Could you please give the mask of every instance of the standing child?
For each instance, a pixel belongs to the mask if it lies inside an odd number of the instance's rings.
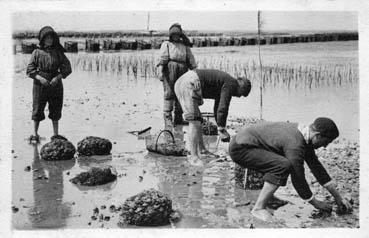
[[[177,79],[190,69],[196,69],[196,63],[190,48],[190,43],[187,37],[182,31],[181,25],[175,22],[169,29],[169,41],[164,41],[161,46],[160,53],[160,60],[158,65],[158,69],[160,80],[163,81],[164,95],[164,106],[163,108],[165,125],[178,125],[187,123],[183,120],[182,113],[182,109],[174,93],[174,85]],[[173,121],[172,112],[174,108],[174,119]]]
[[[58,34],[49,26],[45,26],[40,30],[38,38],[39,40],[39,48],[33,51],[30,61],[27,67],[27,76],[33,79],[33,102],[32,119],[34,122],[34,135],[30,135],[30,141],[39,142],[38,130],[40,121],[45,120],[44,110],[47,102],[48,104],[49,114],[48,116],[52,121],[54,136],[58,135],[59,120],[61,117],[63,102],[63,87],[62,80],[71,74],[71,67],[70,62],[64,54],[65,50],[60,44]]]

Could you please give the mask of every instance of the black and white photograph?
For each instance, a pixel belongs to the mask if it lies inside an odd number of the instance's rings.
[[[8,202],[3,201],[0,212],[6,214],[6,228],[22,237],[28,232],[83,231],[86,237],[96,232],[153,231],[177,231],[185,237],[184,231],[191,231],[194,237],[205,231],[213,235],[226,234],[237,227],[237,235],[253,235],[252,231],[266,230],[268,235],[275,231],[294,230],[333,232],[337,236],[357,233],[357,237],[367,237],[367,189],[365,178],[368,168],[365,153],[368,140],[363,134],[368,134],[362,115],[367,102],[363,95],[368,89],[365,76],[368,60],[360,44],[367,44],[368,19],[362,17],[364,0],[348,7],[349,1],[323,1],[322,7],[316,7],[317,1],[285,1],[273,8],[269,1],[253,5],[255,1],[217,1],[209,8],[210,1],[179,1],[178,5],[164,1],[142,1],[148,5],[135,3],[129,8],[126,1],[112,1],[112,5],[96,1],[78,4],[71,1],[27,1],[8,4],[8,18],[0,37],[6,39],[2,62],[8,61],[0,83],[2,95],[0,102],[2,116],[1,167],[9,181]]]

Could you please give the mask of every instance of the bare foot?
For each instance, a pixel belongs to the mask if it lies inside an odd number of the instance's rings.
[[[189,163],[193,166],[199,166],[199,167],[204,165],[203,163],[198,156],[190,156],[189,161]]]
[[[270,201],[268,201],[266,206],[269,208],[276,210],[277,209],[280,207],[284,206],[284,205],[288,204],[288,201],[287,201],[280,199],[277,197],[273,195],[271,199],[268,200]]]
[[[265,209],[253,209],[251,212],[252,215],[257,218],[263,221],[268,222],[272,221],[273,219],[273,218],[272,214]]]

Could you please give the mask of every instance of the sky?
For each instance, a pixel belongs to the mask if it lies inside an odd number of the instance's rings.
[[[61,11],[57,12],[14,12],[12,16],[12,23],[13,31],[23,31],[25,30],[38,31],[42,26],[49,25],[53,26],[56,31],[70,31],[127,30],[146,30],[147,26],[148,11],[136,11],[108,12],[104,11],[86,12]],[[150,11],[150,22],[149,26],[150,30],[167,30],[171,24],[177,22],[181,24],[184,30],[231,31],[256,31],[257,27],[257,11],[225,11],[221,12],[211,11]],[[262,11],[261,14],[264,31],[337,31],[341,30],[350,31],[357,31],[358,27],[358,17],[356,12],[342,11],[269,11]]]

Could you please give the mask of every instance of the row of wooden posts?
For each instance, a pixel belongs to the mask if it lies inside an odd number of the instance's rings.
[[[149,40],[135,40],[129,41],[106,39],[108,40],[90,39],[86,39],[85,44],[85,50],[88,52],[98,52],[101,50],[136,50],[155,49],[159,49],[164,39],[153,38]],[[295,35],[264,36],[260,40],[260,45],[273,44],[299,43],[310,42],[341,41],[358,40],[358,33],[328,33],[326,34],[317,34]],[[194,37],[190,39],[193,47],[204,47],[227,46],[234,46],[255,45],[259,43],[258,38],[254,37],[250,38],[246,37]],[[65,41],[64,46],[67,52],[78,52],[78,41]],[[22,42],[22,53],[31,53],[38,46],[34,43]],[[14,47],[14,52],[17,50]]]
[[[112,40],[103,40],[102,44],[102,48],[98,39],[87,39],[85,42],[85,51],[90,52],[98,52],[102,49],[103,50],[135,50],[156,49],[160,49],[161,43],[165,40],[156,40],[148,42],[141,40],[130,41]],[[77,41],[64,41],[64,47],[67,52],[78,52],[79,50]],[[21,47],[22,49],[22,53],[29,54],[33,52],[33,50],[37,48],[37,44],[28,42],[22,42]],[[16,53],[16,45],[14,45],[14,53]]]

